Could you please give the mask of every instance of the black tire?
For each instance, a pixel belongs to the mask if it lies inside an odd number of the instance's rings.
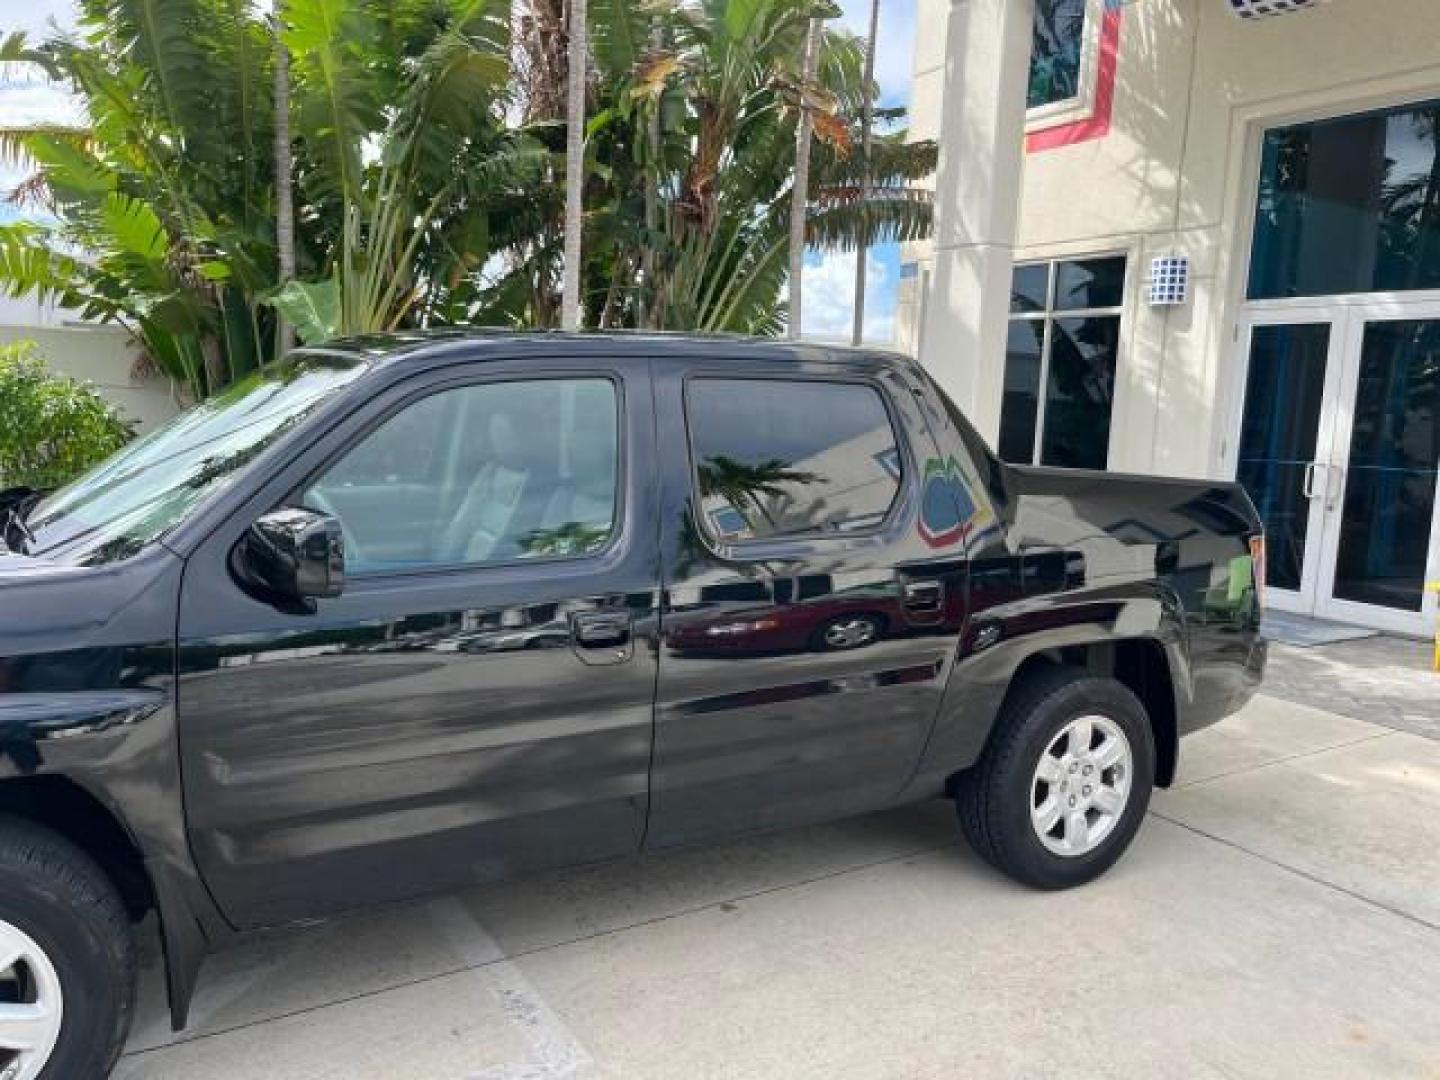
[[[976,852],[990,864],[1020,882],[1040,889],[1055,890],[1084,884],[1100,876],[1120,858],[1133,839],[1145,816],[1154,784],[1155,756],[1153,729],[1144,706],[1129,689],[1114,679],[1093,676],[1080,669],[1056,666],[1036,669],[1011,691],[990,740],[978,763],[959,777],[956,793],[957,811],[963,831]],[[1034,775],[1041,756],[1070,721],[1087,714],[1103,715],[1119,727],[1130,744],[1133,767],[1126,803],[1109,833],[1090,851],[1077,855],[1058,855],[1044,845],[1031,821]]]
[[[41,1075],[41,1080],[101,1080],[109,1074],[122,1049],[131,1020],[135,992],[136,956],[132,932],[124,904],[112,884],[91,858],[58,834],[22,819],[0,817],[0,918],[23,931],[43,950],[59,978],[64,1013],[58,1041]],[[8,1056],[0,1050],[0,1071]]]

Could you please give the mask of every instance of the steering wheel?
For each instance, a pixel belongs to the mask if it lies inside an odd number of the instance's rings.
[[[355,567],[364,565],[366,560],[362,554],[360,546],[356,544],[351,530],[329,500],[318,487],[312,487],[301,501],[306,505],[330,516],[340,523],[346,554],[346,570],[347,574]]]

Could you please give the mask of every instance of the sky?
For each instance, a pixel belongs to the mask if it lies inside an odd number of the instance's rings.
[[[803,328],[806,336],[847,339],[851,328],[855,254],[822,255],[812,252],[807,256],[803,290]],[[915,0],[880,0],[879,42],[876,59],[876,74],[884,106],[908,103],[915,28]],[[866,341],[882,344],[892,341],[899,269],[898,246],[888,245],[873,250],[867,262],[867,300]],[[76,120],[76,111],[64,93],[38,82],[0,82],[0,125]],[[33,35],[44,35],[52,19],[65,26],[72,19],[73,0],[7,0],[5,13],[0,15],[0,36],[18,29]],[[861,36],[867,33],[870,0],[841,0],[841,23]],[[20,171],[0,163],[0,191],[9,191],[21,177]],[[14,208],[0,202],[0,222],[15,217]]]
[[[802,286],[802,330],[805,337],[849,339],[853,322],[853,303],[856,253],[819,254],[812,251],[807,257]],[[915,0],[881,0],[875,68],[882,106],[907,105],[909,100],[916,19]],[[899,275],[899,248],[892,244],[872,249],[867,260],[866,315],[864,335],[866,343],[885,345],[893,343]],[[869,0],[841,0],[843,25],[862,36],[868,33]]]

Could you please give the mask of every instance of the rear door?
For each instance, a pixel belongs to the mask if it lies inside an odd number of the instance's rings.
[[[180,612],[180,738],[190,841],[205,879],[228,918],[242,926],[272,924],[540,867],[610,857],[638,849],[645,824],[656,660],[656,484],[652,473],[653,417],[646,365],[618,361],[600,366],[526,360],[453,368],[408,380],[324,437],[194,553],[185,573]],[[226,568],[229,551],[250,522],[273,506],[296,502],[335,513],[347,534],[347,580],[344,593],[309,615],[281,612],[242,593]]]
[[[942,482],[945,472],[909,389],[886,365],[792,363],[718,356],[714,362],[659,368],[655,379],[659,433],[665,461],[662,543],[666,602],[658,691],[651,822],[647,844],[661,846],[748,830],[793,825],[882,806],[897,796],[912,772],[936,713],[965,616],[965,563],[958,557],[956,508]]]

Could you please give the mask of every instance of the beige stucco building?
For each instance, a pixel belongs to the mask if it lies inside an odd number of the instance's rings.
[[[1417,633],[1434,623],[1435,598],[1424,599],[1423,580],[1440,578],[1436,488],[1440,444],[1440,2],[1432,0],[920,0],[913,98],[913,134],[940,139],[937,239],[904,252],[898,332],[1009,460],[1243,480],[1268,521],[1271,602],[1278,607]],[[1151,287],[1161,272],[1188,287],[1183,303],[1159,303]]]

